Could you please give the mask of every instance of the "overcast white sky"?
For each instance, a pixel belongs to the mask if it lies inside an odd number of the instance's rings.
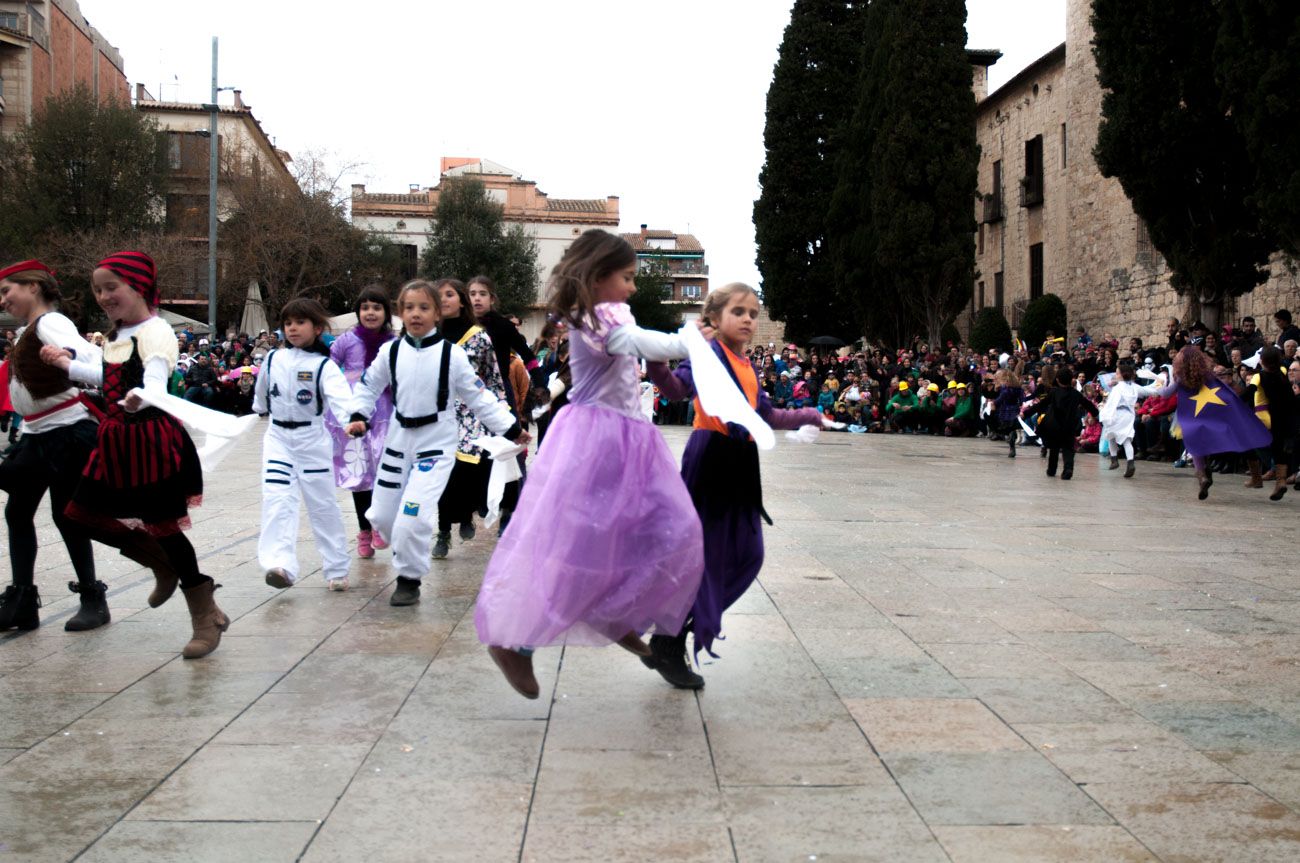
[[[83,13],[123,54],[128,80],[167,100],[207,102],[211,81],[211,36],[220,38],[220,84],[238,87],[267,132],[287,151],[326,150],[338,164],[364,164],[347,182],[365,182],[371,191],[406,191],[408,184],[435,185],[441,155],[478,156],[512,167],[555,198],[619,196],[623,231],[643,224],[697,234],[706,249],[714,284],[741,279],[757,286],[751,215],[762,161],[765,96],[793,0],[660,0],[653,4],[620,0],[478,0],[467,2],[392,0],[373,4],[268,0],[80,0]],[[993,88],[1065,38],[1065,0],[968,0],[969,46],[1001,49],[1006,56],[990,71]]]

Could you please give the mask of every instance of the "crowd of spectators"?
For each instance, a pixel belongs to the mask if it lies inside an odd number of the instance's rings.
[[[1300,362],[1296,357],[1300,332],[1287,309],[1277,311],[1269,338],[1250,316],[1216,331],[1199,321],[1185,328],[1173,317],[1167,322],[1165,343],[1150,346],[1134,336],[1123,343],[1108,332],[1096,340],[1081,327],[1068,334],[1049,333],[1042,346],[1015,345],[1012,350],[977,351],[965,344],[931,345],[922,339],[896,351],[881,348],[839,349],[772,345],[750,348],[750,357],[759,369],[762,386],[776,407],[816,407],[854,433],[917,434],[1004,439],[1006,432],[994,404],[1000,387],[1008,382],[1020,387],[1022,398],[1011,410],[1025,420],[1017,433],[1021,443],[1034,443],[1034,422],[1028,415],[1038,396],[1043,369],[1050,364],[1067,374],[1086,399],[1096,406],[1103,401],[1106,377],[1126,361],[1155,376],[1184,345],[1197,345],[1214,359],[1216,376],[1242,398],[1252,398],[1253,358],[1266,343],[1281,348],[1293,387],[1300,395]],[[1135,445],[1139,459],[1178,460],[1183,454],[1181,442],[1170,434],[1178,395],[1148,397],[1138,404]],[[1087,413],[1076,446],[1077,451],[1098,452],[1102,427]],[[689,422],[688,408],[656,402],[657,422]],[[1236,469],[1234,460],[1224,459],[1219,469]]]

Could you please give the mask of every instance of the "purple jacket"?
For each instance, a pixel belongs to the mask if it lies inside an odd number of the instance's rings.
[[[688,358],[681,361],[675,370],[670,370],[665,362],[647,362],[647,375],[660,390],[663,397],[670,401],[693,399],[696,394],[690,362]],[[767,393],[759,387],[756,413],[774,429],[797,429],[804,425],[821,426],[822,415],[816,408],[780,409],[774,407]],[[727,361],[719,344],[715,341],[712,346],[725,366]]]

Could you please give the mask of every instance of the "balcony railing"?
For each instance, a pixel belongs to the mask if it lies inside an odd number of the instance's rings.
[[[1022,207],[1034,207],[1042,204],[1044,200],[1043,179],[1041,175],[1029,175],[1020,180],[1020,202]]]
[[[985,223],[996,223],[1004,218],[1002,202],[1002,196],[999,194],[990,193],[983,196],[983,206],[982,221]]]

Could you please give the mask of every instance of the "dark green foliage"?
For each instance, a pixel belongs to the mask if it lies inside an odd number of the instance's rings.
[[[1049,293],[1030,301],[1020,319],[1019,336],[1028,346],[1038,346],[1044,342],[1047,330],[1051,330],[1058,337],[1068,337],[1067,328],[1067,310],[1065,304],[1057,295]]]
[[[1296,99],[1300,83],[1300,7],[1292,0],[1219,0],[1221,19],[1214,56],[1224,106],[1243,136],[1256,173],[1252,199],[1279,246],[1294,256],[1300,254],[1300,100]]]
[[[635,277],[636,291],[627,303],[640,327],[667,332],[675,332],[681,327],[682,319],[680,311],[666,301],[671,298],[672,286],[668,267],[662,260],[650,259],[638,272]]]
[[[974,276],[973,219],[979,151],[975,134],[975,103],[971,85],[971,66],[965,50],[965,3],[960,0],[877,0],[868,8],[854,109],[838,155],[838,180],[830,206],[830,245],[840,292],[849,297],[869,337],[896,345],[920,332],[938,344],[944,328],[970,301]]]
[[[0,190],[0,249],[7,258],[37,249],[42,235],[53,231],[69,233],[95,231],[110,227],[122,231],[150,231],[160,227],[159,206],[168,177],[161,139],[154,121],[122,102],[97,103],[91,91],[80,86],[49,98],[30,124],[3,145]]]
[[[861,51],[861,23],[867,3],[856,0],[795,0],[768,92],[765,132],[766,159],[760,175],[761,194],[754,207],[758,266],[762,279],[763,300],[774,319],[786,321],[786,337],[800,343],[813,336],[831,334],[850,341],[860,335],[833,287],[833,273],[826,246],[826,207],[834,187],[838,132],[849,110]]]
[[[1152,242],[1171,267],[1173,287],[1200,303],[1211,319],[1224,300],[1250,291],[1267,277],[1262,268],[1276,245],[1263,227],[1253,200],[1254,172],[1245,138],[1224,110],[1216,78],[1213,57],[1221,20],[1217,0],[1171,3],[1166,0],[1094,0],[1095,53],[1101,86],[1106,89],[1095,157],[1104,175],[1118,178],[1139,217],[1146,222]],[[1295,81],[1290,80],[1285,97],[1294,99]]]
[[[483,183],[479,180],[456,178],[442,181],[429,244],[421,257],[421,271],[429,278],[452,277],[466,281],[477,275],[486,275],[494,280],[498,295],[497,310],[505,314],[521,314],[538,302],[537,291],[538,274],[536,241],[519,225],[504,226],[502,220],[503,208],[489,197]]]
[[[960,332],[954,322],[950,322],[944,326],[941,335],[941,346],[946,350],[949,345],[960,345],[964,341],[961,336]]]
[[[981,352],[994,348],[1007,352],[1012,344],[1012,335],[1010,326],[1000,308],[992,305],[979,310],[972,328],[970,347]]]

